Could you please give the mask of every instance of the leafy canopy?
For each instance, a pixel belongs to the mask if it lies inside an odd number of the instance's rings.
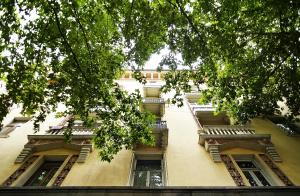
[[[1,0],[0,5],[0,77],[6,84],[7,92],[0,94],[0,121],[4,118],[13,104],[22,102],[24,113],[36,115],[36,127],[38,127],[38,122],[44,120],[47,114],[56,110],[58,103],[64,103],[67,108],[65,114],[78,115],[90,126],[100,119],[102,126],[95,130],[96,135],[94,142],[99,149],[101,158],[109,161],[122,147],[131,148],[136,142],[153,143],[149,126],[153,119],[150,114],[140,112],[139,107],[141,99],[139,92],[129,94],[123,91],[116,82],[124,70],[129,67],[136,71],[135,77],[140,81],[144,81],[139,71],[152,54],[165,47],[169,48],[169,53],[162,60],[160,66],[168,65],[170,69],[165,78],[167,84],[161,89],[165,92],[175,88],[176,93],[173,101],[183,101],[180,97],[181,93],[190,91],[189,80],[193,81],[195,85],[206,84],[208,88],[202,91],[201,101],[213,103],[220,110],[227,111],[229,115],[242,122],[259,115],[272,114],[279,109],[278,101],[284,101],[289,109],[289,115],[292,119],[300,113],[300,70],[299,66],[300,18],[300,2],[296,0],[257,0],[253,1],[239,0],[190,1],[184,0],[93,0],[35,0],[29,1]],[[189,69],[178,71],[178,64],[189,65]],[[177,53],[182,55],[182,62],[176,58]],[[96,114],[96,118],[89,118],[90,113]]]

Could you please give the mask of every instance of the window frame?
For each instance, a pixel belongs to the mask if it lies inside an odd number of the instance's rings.
[[[163,154],[138,154],[134,153],[132,163],[132,165],[130,177],[130,186],[134,187],[139,187],[141,186],[135,186],[134,186],[135,176],[136,168],[138,159],[139,160],[159,160],[161,164],[161,170],[154,170],[157,171],[161,171],[162,181],[162,186],[158,186],[161,187],[162,187],[166,186],[167,182],[166,177],[166,167],[165,158]],[[146,186],[142,186],[140,187],[142,188],[154,188],[150,186],[150,171],[147,171],[147,173]]]
[[[45,187],[51,186],[54,184],[55,180],[64,168],[67,163],[72,156],[73,155],[42,155],[36,154],[39,156],[37,160],[36,160],[27,168],[26,169],[23,174],[16,179],[10,186],[20,186],[25,187],[25,185],[27,182],[41,166],[45,161],[57,161],[62,160],[62,163],[58,169],[54,174],[50,180],[46,185]],[[30,186],[33,187],[35,186]]]
[[[247,171],[250,175],[257,185],[259,187],[266,187],[268,186],[264,186],[260,180],[258,178],[254,172],[257,171],[261,172],[260,173],[265,179],[269,184],[269,186],[274,186],[275,184],[271,177],[267,172],[263,166],[264,165],[260,164],[258,160],[255,156],[256,155],[232,155],[234,161],[237,167],[241,172],[240,172],[243,177],[248,184],[252,187],[251,183],[249,181],[244,173],[244,171]],[[254,168],[241,168],[238,163],[244,161],[250,161],[256,167]]]
[[[60,160],[56,161],[50,160],[44,160],[43,162],[38,168],[27,180],[23,186],[26,187],[44,186],[47,186],[49,183],[54,177],[57,172],[61,167],[63,164],[65,160]],[[45,176],[38,185],[33,185],[31,184],[35,184],[39,177],[38,173],[36,172],[40,172],[43,170],[41,169],[46,169],[47,167],[48,171]],[[53,163],[57,162],[56,165]],[[50,168],[49,165],[52,165]],[[40,184],[45,184],[43,185]]]
[[[18,128],[23,126],[27,123],[33,118],[31,117],[17,116],[19,117],[14,117],[10,122],[1,128],[0,133],[0,138],[4,138],[9,137],[9,134],[14,131]]]

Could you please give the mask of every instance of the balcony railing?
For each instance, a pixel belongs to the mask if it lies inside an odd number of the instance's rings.
[[[196,112],[202,112],[200,111],[205,112],[211,112],[215,111],[215,108],[213,106],[209,104],[205,105],[201,105],[194,103],[190,103],[190,107],[193,113],[196,114]]]
[[[203,127],[203,131],[199,133],[201,134],[216,135],[234,135],[251,134],[255,134],[255,131],[249,127],[245,126],[226,125],[217,125],[219,126],[213,125],[204,125]]]
[[[163,98],[144,98],[143,100],[143,104],[144,102],[145,104],[149,103],[152,104],[150,103],[159,104],[164,104],[165,102]]]
[[[264,139],[269,140],[271,135],[267,134],[255,134],[255,131],[247,126],[224,125],[223,125],[206,125],[200,130],[199,131],[199,143],[203,146],[206,140],[215,139],[235,140],[254,139]]]
[[[85,126],[81,125],[76,125],[72,127],[72,134],[75,135],[89,135],[93,134],[92,128],[89,128]],[[67,126],[50,126],[48,132],[47,130],[46,135],[63,135],[67,128]]]
[[[166,121],[157,121],[150,126],[154,129],[160,130],[167,129],[167,125]]]

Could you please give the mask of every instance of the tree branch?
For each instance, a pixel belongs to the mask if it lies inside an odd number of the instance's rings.
[[[56,22],[59,32],[63,39],[63,40],[65,43],[67,47],[70,51],[75,62],[75,64],[78,70],[79,70],[86,81],[86,82],[91,83],[81,68],[80,65],[79,61],[76,54],[73,50],[71,46],[67,40],[66,36],[65,35],[62,31],[60,24],[60,23],[57,12],[55,8],[50,4],[50,6],[52,6],[53,14],[54,12]]]
[[[269,78],[276,73],[276,72],[282,65],[287,59],[289,56],[290,55],[287,55],[273,70],[267,75],[263,82],[263,84],[266,83]]]
[[[192,29],[197,35],[201,44],[202,45],[203,45],[206,55],[204,55],[205,57],[203,58],[209,58],[209,60],[210,60],[209,56],[210,52],[208,47],[207,47],[202,35],[201,34],[200,32],[192,20],[187,14],[178,0],[176,0],[176,4],[172,3],[170,0],[166,0],[175,8],[179,8],[181,14],[185,17],[189,24],[192,28]]]
[[[80,21],[80,19],[77,11],[76,10],[75,5],[73,0],[72,3],[72,8],[77,24],[78,22],[79,27],[83,34],[84,39],[86,47],[87,47],[90,58],[91,59],[92,59],[92,55],[91,50],[92,50],[87,38],[86,33]]]

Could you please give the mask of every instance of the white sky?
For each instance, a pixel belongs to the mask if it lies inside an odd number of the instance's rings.
[[[152,54],[150,58],[145,64],[144,69],[151,69],[156,70],[156,69],[159,65],[160,61],[162,60],[163,56],[168,54],[170,51],[169,49],[165,47],[166,48],[161,49],[158,53]],[[181,54],[177,53],[179,54],[175,54],[176,59],[181,62],[182,62],[182,58]],[[187,69],[190,67],[179,65],[178,64],[178,69]],[[168,67],[166,66],[164,66],[164,69],[168,69]]]
[[[162,57],[168,53],[168,49],[165,48],[161,50],[160,53],[156,53],[152,55],[151,56],[150,58],[146,63],[144,68],[147,69],[156,69],[158,67],[159,63],[162,59]]]

